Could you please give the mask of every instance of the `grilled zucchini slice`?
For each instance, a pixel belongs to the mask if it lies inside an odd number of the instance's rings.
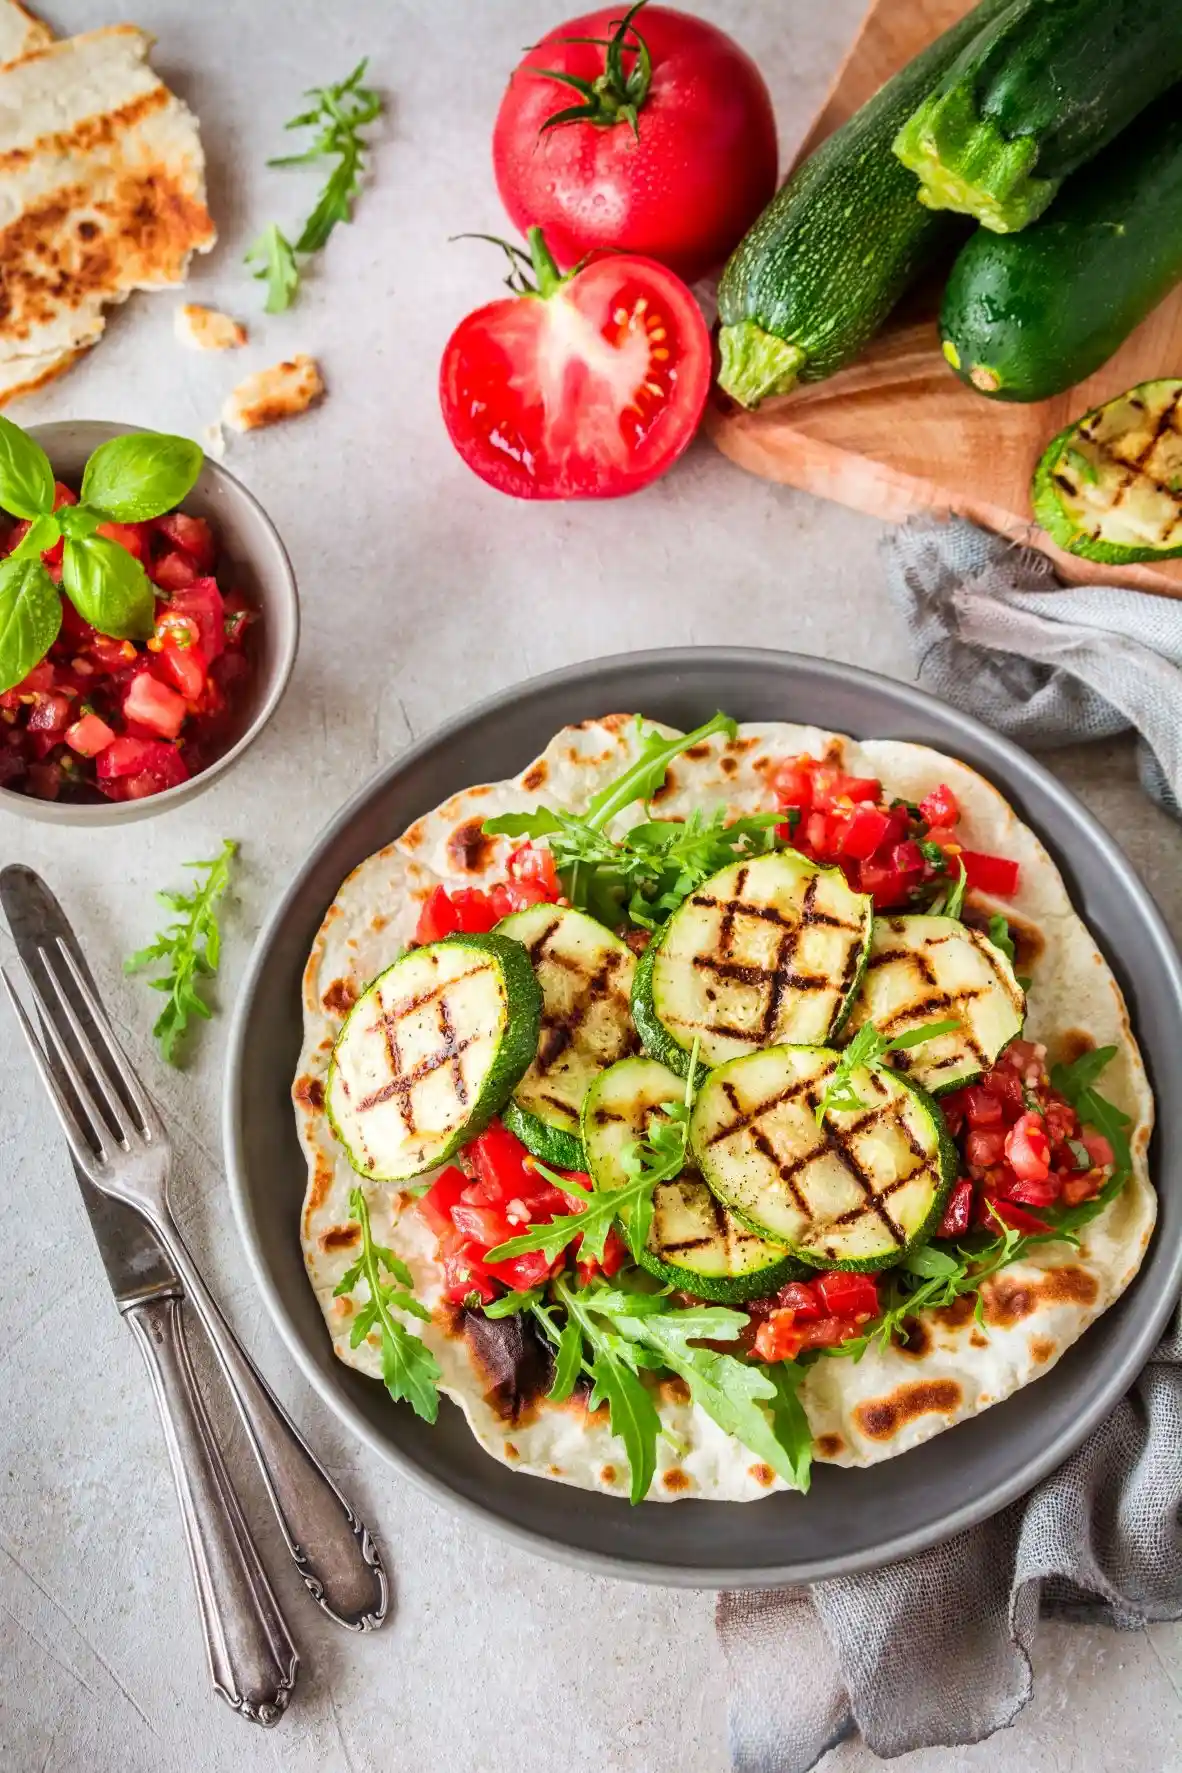
[[[1182,557],[1182,379],[1161,379],[1140,384],[1092,411],[1062,431],[1045,450],[1031,485],[1035,519],[1058,545],[1074,555],[1103,564],[1123,564]]]
[[[596,920],[581,911],[543,903],[507,917],[497,927],[499,932],[520,942],[526,949],[543,995],[537,1053],[503,1113],[505,1123],[533,1154],[562,1169],[583,1169],[584,1155],[580,1137],[580,1112],[589,1084],[602,1069],[636,1051],[639,1043],[632,1023],[630,995],[636,960],[630,948]]]
[[[852,1034],[868,1020],[883,1034],[892,1037],[928,1023],[958,1017],[961,1030],[888,1055],[891,1064],[933,1094],[945,1093],[981,1076],[1022,1028],[1025,1017],[1025,996],[1005,955],[979,932],[948,916],[905,915],[875,918],[863,985],[845,1032]]]
[[[537,1047],[542,994],[525,948],[512,938],[495,933],[456,935],[406,953],[370,983],[341,1026],[329,1066],[326,1100],[330,1122],[355,1171],[376,1180],[402,1181],[415,1177],[445,1161],[458,1147],[479,1133],[502,1107],[532,1061]]]
[[[757,1236],[725,1209],[691,1166],[654,1190],[652,1229],[639,1260],[643,1267],[666,1282],[716,1303],[733,1303],[769,1294],[803,1270],[784,1248]],[[601,1190],[620,1188],[630,1179],[621,1160],[624,1149],[644,1136],[653,1120],[664,1119],[661,1106],[683,1100],[685,1083],[655,1059],[632,1056],[601,1072],[589,1086],[583,1108],[583,1144],[594,1185]]]
[[[891,1072],[856,1068],[849,1078],[863,1108],[828,1111],[819,1127],[815,1113],[840,1054],[822,1046],[779,1046],[727,1063],[714,1070],[700,1092],[691,1117],[690,1141],[705,1181],[723,1204],[760,1234],[781,1243],[804,1262],[818,1267],[877,1270],[893,1264],[934,1230],[956,1171],[956,1153],[935,1103],[911,1081]]]
[[[872,919],[872,899],[852,892],[837,869],[823,869],[791,850],[732,864],[704,882],[683,901],[638,968],[633,989],[633,1015],[646,1050],[684,1077],[695,1038],[703,1067],[713,1067],[769,1045],[818,1043],[830,1039],[840,1028],[855,997],[864,966]]]

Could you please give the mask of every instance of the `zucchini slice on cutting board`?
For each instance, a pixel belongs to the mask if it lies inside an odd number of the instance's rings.
[[[851,1035],[868,1020],[884,1035],[893,1037],[922,1025],[957,1017],[960,1029],[888,1055],[890,1064],[935,1095],[979,1078],[1021,1029],[1025,1018],[1025,996],[1005,955],[985,936],[956,919],[942,916],[906,915],[875,918],[863,985],[845,1032]]]
[[[1036,520],[1058,545],[1077,556],[1108,565],[1182,557],[1182,379],[1161,379],[1142,383],[1092,411],[1055,437],[1040,461],[1031,488]]]
[[[849,1080],[863,1107],[828,1111],[819,1126],[815,1114],[840,1055],[828,1048],[780,1046],[719,1066],[701,1088],[691,1118],[690,1143],[705,1180],[721,1202],[763,1236],[777,1240],[806,1263],[824,1268],[879,1269],[896,1263],[905,1252],[932,1233],[956,1172],[956,1153],[935,1103],[912,1082],[885,1070],[855,1069]]]
[[[758,1236],[725,1209],[691,1166],[675,1179],[659,1184],[654,1191],[652,1227],[639,1263],[650,1272],[669,1283],[716,1303],[734,1303],[771,1293],[803,1270],[784,1248]],[[661,1107],[684,1100],[685,1083],[655,1059],[633,1056],[600,1073],[588,1089],[583,1110],[583,1144],[596,1189],[622,1188],[630,1179],[622,1161],[625,1149],[643,1137],[654,1120],[665,1119]]]
[[[684,1077],[696,1037],[702,1066],[711,1067],[770,1045],[824,1043],[840,1029],[856,994],[865,961],[872,917],[872,899],[853,892],[837,869],[823,869],[791,850],[733,864],[706,880],[680,904],[659,941],[650,946],[635,974],[632,1014],[646,1050]]]
[[[506,1126],[540,1159],[561,1169],[583,1169],[584,1157],[580,1136],[580,1112],[589,1084],[603,1069],[635,1051],[639,1043],[631,1018],[630,995],[636,960],[630,948],[603,925],[579,910],[541,903],[503,919],[497,930],[524,945],[542,992],[542,1008],[536,1054],[503,1113]]]
[[[435,1167],[483,1129],[503,1105],[533,1060],[537,1046],[542,994],[525,948],[513,939],[494,933],[459,935],[407,952],[374,979],[350,1011],[337,1037],[328,1072],[326,1103],[331,1124],[355,1171],[375,1180],[404,1181]]]

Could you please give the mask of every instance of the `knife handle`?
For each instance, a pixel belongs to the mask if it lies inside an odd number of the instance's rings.
[[[286,1709],[296,1678],[299,1656],[256,1551],[211,1426],[189,1357],[180,1294],[168,1293],[132,1304],[122,1312],[145,1357],[161,1419],[180,1506],[213,1685],[222,1698],[247,1720],[267,1727],[278,1722]]]
[[[168,1208],[150,1218],[181,1277],[186,1298],[197,1312],[212,1345],[236,1405],[290,1553],[311,1597],[333,1621],[351,1631],[366,1632],[382,1625],[389,1605],[389,1584],[380,1554],[369,1530],[314,1455],[227,1323],[191,1256]]]

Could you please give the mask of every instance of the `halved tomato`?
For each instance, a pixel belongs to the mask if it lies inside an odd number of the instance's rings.
[[[616,496],[637,491],[666,471],[688,446],[698,426],[711,380],[711,346],[705,320],[692,294],[675,274],[652,260],[624,253],[596,256],[566,277],[560,275],[538,228],[528,233],[537,289],[524,283],[520,294],[485,305],[462,321],[445,347],[440,374],[440,398],[447,430],[457,451],[474,473],[499,490],[523,498],[548,499]]]

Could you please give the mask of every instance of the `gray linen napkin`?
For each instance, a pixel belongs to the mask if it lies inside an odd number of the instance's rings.
[[[1121,1630],[1182,1616],[1182,1309],[1129,1395],[1075,1455],[1024,1499],[976,1528],[921,1555],[870,1574],[797,1589],[719,1595],[716,1621],[729,1676],[731,1748],[736,1773],[805,1773],[855,1728],[874,1752],[888,1758],[919,1748],[976,1742],[1011,1722],[1032,1695],[1030,1652],[1040,1615],[1104,1623]],[[1047,559],[964,523],[921,520],[893,533],[884,544],[890,596],[911,630],[921,685],[1021,743],[1035,746],[1112,736],[1133,726],[1140,735],[1143,783],[1177,817],[1182,796],[1182,602],[1109,588],[1061,589]]]

